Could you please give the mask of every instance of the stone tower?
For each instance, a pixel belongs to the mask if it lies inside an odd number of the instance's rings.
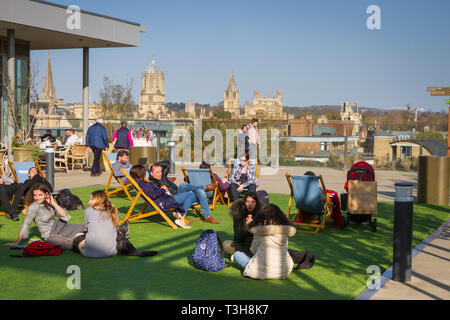
[[[240,115],[239,98],[239,92],[237,89],[235,80],[234,76],[234,72],[232,72],[231,78],[230,78],[227,90],[225,91],[224,98],[224,111],[229,112],[231,113],[233,117],[239,117]]]
[[[165,117],[167,112],[166,110],[165,103],[164,74],[159,68],[156,64],[154,57],[152,63],[142,75],[142,88],[140,92],[139,109],[139,115],[148,118],[152,118]]]

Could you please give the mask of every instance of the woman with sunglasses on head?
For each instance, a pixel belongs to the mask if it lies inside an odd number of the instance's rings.
[[[240,157],[240,164],[234,167],[229,177],[229,180],[231,183],[229,190],[229,194],[231,202],[235,202],[238,198],[238,194],[244,191],[244,188],[247,188],[248,192],[256,192],[257,183],[256,178],[256,170],[254,165],[250,165],[249,156],[248,152],[245,155]]]

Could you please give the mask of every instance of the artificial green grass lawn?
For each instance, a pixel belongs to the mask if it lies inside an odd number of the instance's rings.
[[[289,240],[289,248],[314,253],[316,260],[314,267],[308,270],[296,270],[286,280],[255,280],[242,277],[241,272],[234,263],[226,259],[232,266],[219,272],[207,272],[194,269],[191,258],[198,238],[205,229],[213,228],[223,240],[233,239],[232,221],[225,206],[218,205],[212,215],[222,223],[216,225],[208,224],[201,221],[191,223],[192,229],[172,229],[159,215],[130,223],[131,241],[139,250],[159,250],[158,256],[142,258],[118,256],[102,259],[90,259],[68,251],[57,257],[13,258],[8,255],[21,253],[4,247],[3,243],[15,241],[20,223],[0,217],[0,280],[1,286],[0,299],[222,299],[353,299],[365,290],[367,278],[372,274],[367,274],[367,267],[378,264],[382,273],[392,265],[393,221],[394,203],[379,202],[378,231],[372,233],[366,223],[341,230],[330,224],[316,235],[298,234]],[[413,248],[419,244],[449,217],[450,208],[430,205],[414,205],[414,218]],[[66,271],[70,265],[78,265],[81,271],[81,289],[68,289],[66,283],[71,274]],[[288,195],[271,194],[271,201],[287,213]],[[112,201],[124,217],[130,203],[125,197],[114,197]],[[100,187],[79,188],[71,191],[80,197],[86,206],[91,192]],[[71,212],[72,218],[71,223],[83,223],[83,210]],[[31,235],[40,235],[33,225]]]

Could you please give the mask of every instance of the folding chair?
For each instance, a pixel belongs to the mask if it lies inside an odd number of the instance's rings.
[[[299,233],[306,233],[317,234],[320,229],[324,230],[326,221],[332,214],[332,206],[322,176],[296,175],[291,175],[286,172],[286,178],[291,190],[287,215],[288,219],[290,218],[290,212],[293,200],[294,200],[298,211],[296,215],[290,220],[296,225],[316,229],[313,231],[298,230]],[[322,212],[323,210],[322,221],[314,222],[295,222],[295,220],[299,218],[302,212]],[[325,193],[326,200],[323,204],[321,197],[321,191],[318,182],[320,181],[322,188]]]
[[[236,158],[230,158],[228,162],[227,169],[225,174],[225,178],[228,178],[231,173],[233,168],[238,165],[240,164],[240,159]],[[254,166],[256,174],[256,178],[259,178],[258,167],[257,159],[249,159],[250,164]]]
[[[137,192],[136,196],[132,199],[132,203],[124,219],[119,223],[121,224],[127,221],[133,221],[155,215],[161,215],[169,224],[174,230],[178,228],[167,216],[164,211],[159,208],[150,197],[145,194],[137,183],[129,174],[126,170],[122,168],[121,170],[124,175],[130,181]],[[142,207],[138,213],[132,214],[137,202],[141,198],[145,201]],[[200,218],[195,218],[186,221],[189,223],[193,221],[200,220]],[[151,211],[145,213],[145,209],[150,205]],[[200,206],[194,202],[193,207],[198,214],[200,214],[194,206]],[[175,208],[172,208],[167,211],[169,212],[175,210]]]
[[[118,195],[116,194],[123,191],[127,196],[130,201],[134,201],[128,190],[129,188],[133,187],[132,183],[130,183],[126,185],[120,177],[115,177],[113,173],[112,163],[116,162],[117,153],[107,153],[103,151],[102,153],[104,158],[110,169],[110,175],[105,189],[105,193],[109,196]],[[109,191],[110,186],[113,178],[120,184],[120,187],[116,189]]]
[[[212,204],[211,204],[209,209],[214,210],[216,202],[220,199],[221,204],[226,205],[221,192],[218,187],[218,184],[215,178],[211,168],[207,169],[190,169],[182,168],[182,171],[185,178],[186,182],[191,184],[195,186],[203,186],[211,184],[211,178],[216,185],[214,191],[210,191],[206,192],[207,197],[212,200]]]
[[[24,182],[29,178],[28,175],[29,170],[33,167],[37,167],[38,173],[42,178],[46,179],[46,177],[43,172],[39,164],[35,159],[34,161],[20,162],[8,162],[8,165],[13,175],[14,179],[17,183],[22,183]],[[55,196],[59,194],[59,192],[52,192],[50,195]],[[4,215],[5,213],[0,211],[0,215]]]
[[[46,179],[46,177],[37,161],[35,160],[36,161],[18,162],[8,162],[8,165],[13,175],[16,182],[21,183],[22,183],[28,179],[28,174],[29,170],[33,167],[37,167],[38,173],[42,178]]]
[[[225,174],[225,178],[228,178],[232,171],[234,167],[240,165],[240,159],[234,158],[230,158],[228,162],[228,166]],[[258,169],[257,159],[250,159],[249,164],[255,168],[256,178],[259,178]],[[244,188],[242,193],[240,194],[244,194],[249,190],[246,188]],[[231,204],[230,201],[230,195],[228,198],[228,206],[232,205]]]

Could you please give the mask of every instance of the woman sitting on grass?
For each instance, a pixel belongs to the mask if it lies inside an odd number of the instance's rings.
[[[64,249],[72,249],[74,237],[85,229],[85,225],[73,224],[67,224],[71,217],[66,210],[57,204],[57,203],[51,195],[48,186],[44,184],[37,184],[30,189],[33,196],[33,201],[28,208],[23,225],[22,224],[16,243],[6,243],[5,246],[14,247],[20,245],[21,240],[29,238],[29,228],[32,222],[34,222],[38,229],[43,240],[51,244],[60,246]],[[55,216],[59,217],[60,220],[54,220]]]
[[[232,256],[237,250],[244,253],[251,258],[253,255],[250,249],[253,239],[253,235],[250,231],[249,225],[254,217],[257,215],[261,208],[261,202],[255,193],[248,193],[244,199],[234,202],[230,209],[230,214],[233,219],[234,237],[233,241],[228,240],[223,242],[224,250]]]
[[[109,198],[103,190],[92,192],[89,200],[90,207],[86,209],[84,219],[86,228],[85,232],[77,235],[73,241],[73,251],[81,254],[86,257],[95,258],[104,258],[116,255],[135,256],[143,257],[156,255],[158,251],[138,251],[128,239],[128,222],[119,227],[119,215],[118,211],[111,202]]]
[[[166,211],[173,208],[177,209],[174,215],[176,217],[175,224],[186,229],[192,228],[186,224],[185,214],[196,200],[195,194],[191,191],[187,192],[179,193],[173,196],[167,193],[167,191],[163,185],[160,189],[155,183],[145,181],[146,170],[144,166],[140,165],[134,165],[130,171],[130,175],[136,182],[145,194],[153,200],[158,205],[161,210]]]
[[[119,220],[119,215],[117,210],[113,205],[104,191],[100,190],[91,193],[89,202],[90,207],[85,210],[84,220],[87,231],[78,238],[76,240],[79,252],[84,256],[94,258],[102,258],[117,255],[116,244]]]
[[[294,262],[288,252],[288,238],[296,235],[296,230],[291,224],[279,207],[273,204],[270,204],[261,208],[261,209],[250,224],[250,230],[254,235],[253,241],[250,248],[254,257],[250,257],[243,252],[237,250],[231,259],[244,268],[243,275],[255,279],[285,279],[292,271],[294,266]]]

